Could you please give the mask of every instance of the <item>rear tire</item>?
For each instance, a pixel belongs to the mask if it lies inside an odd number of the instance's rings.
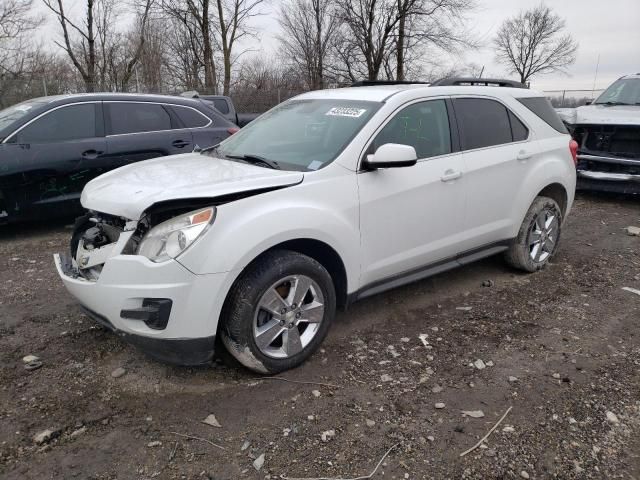
[[[294,368],[311,356],[325,338],[335,314],[336,302],[335,289],[330,275],[320,263],[310,257],[293,251],[277,250],[265,254],[248,267],[233,287],[225,303],[220,334],[224,345],[231,355],[247,368],[259,373],[272,374]]]
[[[557,202],[551,198],[540,196],[534,200],[525,217],[516,238],[505,255],[507,263],[513,267],[528,272],[535,272],[545,267],[558,249],[562,226],[562,212]]]

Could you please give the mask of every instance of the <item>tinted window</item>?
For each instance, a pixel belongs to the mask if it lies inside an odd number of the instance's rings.
[[[568,133],[568,132],[562,121],[546,98],[542,97],[530,97],[528,98],[518,98],[518,101],[524,105],[554,129],[561,133]]]
[[[96,137],[96,121],[95,104],[90,103],[63,107],[46,114],[26,127],[17,134],[17,139],[19,143],[47,143]]]
[[[134,103],[115,102],[107,104],[108,108],[112,134],[121,134],[141,132],[159,131],[171,129],[171,120],[169,115],[162,105],[149,103]]]
[[[23,102],[12,106],[2,110],[0,110],[0,137],[2,131],[5,130],[8,135],[15,127],[11,128],[12,124],[16,122],[35,110],[47,104],[47,100],[37,99]]]
[[[227,101],[224,99],[214,99],[213,102],[216,109],[223,114],[228,114],[230,110]]]
[[[522,141],[528,139],[529,132],[526,126],[510,111],[508,113],[511,126],[513,141]]]
[[[461,132],[463,148],[467,150],[508,143],[512,141],[511,127],[506,107],[500,103],[489,99],[470,98],[454,99],[456,116]]]
[[[451,139],[446,105],[444,100],[435,100],[413,104],[405,108],[393,117],[378,134],[374,142],[374,149],[387,143],[393,143],[413,146],[419,159],[445,154],[451,152]]]
[[[194,109],[187,107],[176,106],[172,106],[173,110],[174,110],[184,126],[188,128],[192,128],[203,127],[210,123],[210,119],[201,113]]]

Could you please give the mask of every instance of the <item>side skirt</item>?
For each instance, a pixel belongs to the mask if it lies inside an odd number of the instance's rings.
[[[472,263],[476,261],[499,253],[507,250],[513,239],[496,242],[476,249],[467,251],[455,256],[421,267],[371,283],[348,295],[347,306],[359,300],[371,296],[420,280],[427,278],[452,269]]]

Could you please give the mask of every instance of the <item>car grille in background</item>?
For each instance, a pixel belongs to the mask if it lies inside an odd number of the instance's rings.
[[[598,152],[606,152],[608,156],[617,156],[630,159],[640,159],[640,126],[593,125],[577,126],[573,133],[574,137],[580,146],[580,150],[586,153],[598,154]]]

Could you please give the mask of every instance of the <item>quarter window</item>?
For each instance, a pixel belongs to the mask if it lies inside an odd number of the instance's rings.
[[[96,107],[94,103],[86,103],[61,107],[46,114],[26,127],[17,134],[17,139],[18,143],[49,143],[90,138],[96,137]]]
[[[209,124],[211,121],[210,119],[201,113],[194,109],[188,107],[176,106],[175,105],[171,107],[173,108],[180,120],[186,128],[196,128],[203,127]]]
[[[511,124],[512,136],[514,142],[523,141],[527,139],[529,135],[529,132],[526,126],[510,111],[508,111],[510,123]]]
[[[418,158],[421,159],[449,153],[451,152],[451,138],[446,104],[444,100],[433,100],[417,103],[406,107],[392,118],[379,133],[373,143],[374,150],[383,145],[389,143],[403,144],[414,147]]]
[[[162,105],[150,103],[138,103],[114,102],[108,104],[109,117],[111,126],[110,131],[111,134],[121,134],[169,130],[172,128],[170,115]]]

